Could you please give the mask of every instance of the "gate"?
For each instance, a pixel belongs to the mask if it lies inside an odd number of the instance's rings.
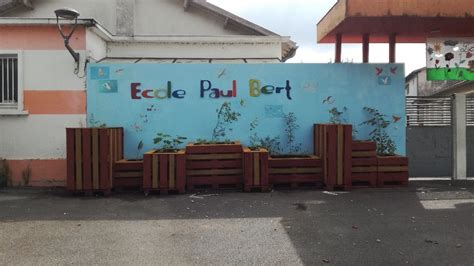
[[[452,120],[453,98],[449,97],[407,97],[406,102],[407,128],[407,155],[410,161],[410,168],[409,169],[411,177],[451,177],[453,165],[453,135]],[[467,141],[466,145],[467,161],[467,176],[474,176],[474,96],[466,97],[466,124],[467,128],[466,135]]]
[[[470,177],[474,177],[474,96],[468,96],[470,97],[466,97],[466,119],[467,125],[466,138],[467,166],[467,176]]]
[[[451,97],[407,97],[406,103],[407,127],[407,155],[409,158],[409,171],[411,177],[447,177],[452,175],[452,143],[453,139],[452,134],[452,101]]]

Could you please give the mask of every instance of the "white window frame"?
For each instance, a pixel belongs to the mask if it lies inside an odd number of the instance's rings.
[[[0,50],[0,55],[5,54],[13,54],[17,56],[18,64],[18,99],[17,108],[7,109],[1,109],[0,107],[0,116],[5,115],[26,115],[29,113],[26,111],[24,111],[24,99],[23,95],[24,89],[24,60],[23,51],[19,50]]]

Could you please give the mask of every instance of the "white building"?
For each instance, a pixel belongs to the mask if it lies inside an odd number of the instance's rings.
[[[37,186],[65,184],[66,174],[65,127],[81,127],[86,125],[86,89],[84,68],[87,62],[172,63],[278,63],[292,57],[297,49],[296,44],[287,37],[283,37],[202,0],[40,0],[0,0],[0,65],[1,69],[0,96],[0,158],[6,158],[12,171],[13,185],[21,182],[21,173],[30,166],[32,171],[30,184]],[[81,14],[77,28],[70,42],[71,47],[80,54],[80,64],[76,64],[66,49],[56,26],[55,10],[64,7],[76,9]]]

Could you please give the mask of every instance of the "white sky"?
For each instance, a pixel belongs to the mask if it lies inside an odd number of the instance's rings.
[[[226,10],[277,33],[284,36],[289,36],[298,44],[299,48],[295,57],[288,61],[292,63],[326,63],[334,61],[334,44],[316,44],[316,24],[330,9],[337,1],[335,0],[207,0],[212,3]],[[397,62],[406,64],[406,75],[416,69],[426,66],[425,48],[425,44],[397,44]],[[359,44],[343,44],[342,53],[342,60],[356,63],[362,61],[362,46]],[[369,62],[374,63],[388,63],[388,44],[371,44]]]

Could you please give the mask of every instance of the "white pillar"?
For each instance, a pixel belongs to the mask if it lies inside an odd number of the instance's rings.
[[[462,93],[457,93],[453,95],[452,128],[453,126],[453,180],[461,180],[467,178],[466,157],[466,95]]]

